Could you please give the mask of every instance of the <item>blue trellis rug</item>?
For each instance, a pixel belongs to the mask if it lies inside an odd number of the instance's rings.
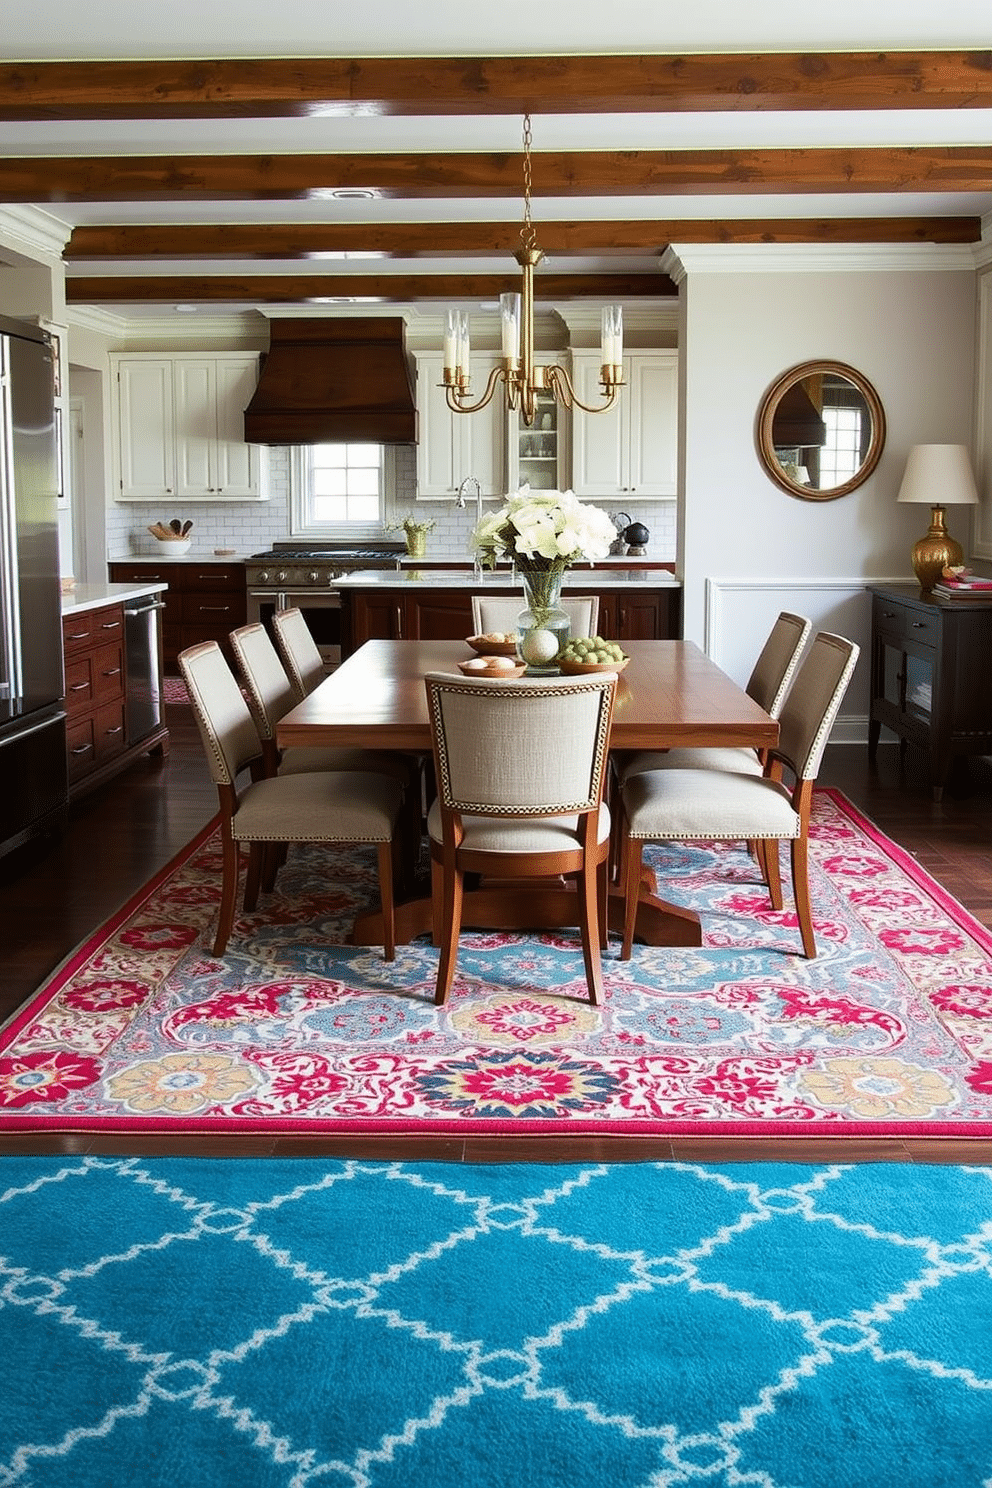
[[[576,1488],[988,1488],[992,1474],[992,1168],[894,1165],[684,1164],[471,1166],[305,1159],[236,1160],[48,1157],[0,1158],[0,1484],[34,1488],[432,1488],[503,1488],[516,1483]]]

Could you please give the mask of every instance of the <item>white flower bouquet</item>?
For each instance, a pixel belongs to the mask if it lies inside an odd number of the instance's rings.
[[[561,571],[572,562],[583,559],[591,562],[606,557],[616,536],[616,527],[606,512],[577,498],[571,490],[560,492],[553,490],[532,491],[526,483],[494,513],[484,516],[474,529],[471,540],[472,547],[483,568],[493,569],[500,558],[510,558],[522,572]]]

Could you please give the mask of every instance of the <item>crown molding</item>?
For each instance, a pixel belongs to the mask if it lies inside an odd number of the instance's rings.
[[[71,228],[52,214],[34,206],[9,204],[0,207],[0,242],[29,261],[37,262],[40,256],[48,266],[54,260],[61,266],[62,255],[71,235]]]
[[[662,254],[661,267],[677,285],[691,273],[817,273],[974,271],[977,264],[977,247],[969,244],[880,244],[876,245],[814,244],[681,244],[674,243]]]

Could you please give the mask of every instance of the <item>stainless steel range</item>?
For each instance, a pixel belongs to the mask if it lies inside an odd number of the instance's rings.
[[[341,659],[340,595],[335,581],[343,574],[365,569],[390,570],[397,567],[399,558],[405,551],[405,545],[373,544],[362,546],[327,545],[305,548],[288,543],[250,556],[246,561],[247,620],[268,625],[276,609],[301,608],[327,665],[337,665]]]

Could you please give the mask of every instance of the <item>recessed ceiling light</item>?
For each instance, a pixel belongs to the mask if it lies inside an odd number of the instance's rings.
[[[334,200],[370,200],[375,198],[374,190],[363,188],[340,188],[332,190],[329,194]]]
[[[198,306],[194,304],[183,303],[175,305],[175,312],[183,314],[195,314],[198,310]]]

